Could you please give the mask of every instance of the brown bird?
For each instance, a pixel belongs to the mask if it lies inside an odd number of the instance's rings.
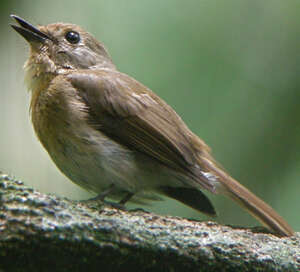
[[[219,166],[211,156],[209,147],[189,129],[173,109],[149,89],[131,77],[118,71],[103,44],[77,25],[58,23],[35,27],[16,15],[12,15],[18,24],[11,26],[30,43],[30,56],[25,65],[27,85],[32,94],[31,103],[31,117],[36,134],[58,168],[75,183],[88,190],[99,194],[98,198],[103,200],[106,196],[115,199],[120,199],[120,204],[125,204],[128,200],[139,201],[160,199],[156,196],[161,194],[175,199],[201,212],[215,216],[215,211],[210,201],[201,191],[206,190],[215,194],[223,194],[229,196],[275,233],[282,236],[292,236],[294,232],[284,219],[268,205],[231,177]]]

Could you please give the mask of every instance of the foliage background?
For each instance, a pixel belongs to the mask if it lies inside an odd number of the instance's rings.
[[[128,1],[80,0],[51,1],[23,0],[2,0],[0,12],[0,31],[1,35],[0,52],[0,78],[1,82],[0,99],[0,170],[13,175],[39,190],[77,199],[87,198],[91,195],[70,182],[58,171],[34,136],[28,113],[29,95],[25,90],[22,66],[28,54],[28,45],[7,25],[12,22],[8,14],[17,14],[35,24],[45,24],[61,21],[79,24],[104,42],[119,69],[142,82],[167,101],[182,117],[191,129],[211,146],[215,157],[233,176],[267,202],[283,215],[296,230],[300,230],[299,208],[300,176],[300,109],[299,105],[300,67],[300,2],[291,0],[282,1],[236,0],[191,0],[187,1],[173,0],[132,0]],[[219,212],[218,222],[241,225],[257,225],[256,221],[230,201],[222,197],[209,195]],[[174,201],[169,200],[145,208],[157,212],[201,219],[208,218]]]

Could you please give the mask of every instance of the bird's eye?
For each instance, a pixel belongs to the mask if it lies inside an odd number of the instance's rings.
[[[80,40],[80,36],[78,32],[72,31],[70,31],[66,33],[65,36],[66,40],[72,44],[77,44]]]

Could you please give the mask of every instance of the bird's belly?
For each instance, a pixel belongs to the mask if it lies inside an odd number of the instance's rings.
[[[84,134],[76,137],[61,137],[57,136],[57,142],[54,149],[48,150],[52,159],[60,170],[75,183],[88,190],[96,193],[100,193],[114,183],[116,189],[121,194],[125,192],[142,193],[146,191],[155,190],[160,186],[172,182],[174,186],[177,180],[158,163],[137,151],[131,151],[126,147],[119,144],[98,131],[86,129]]]

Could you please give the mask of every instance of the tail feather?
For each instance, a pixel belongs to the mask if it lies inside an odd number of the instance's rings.
[[[216,213],[214,208],[210,201],[200,190],[191,188],[177,187],[162,186],[161,188],[160,186],[160,191],[167,196],[175,199],[197,210],[210,216],[216,216]]]
[[[228,196],[239,204],[244,208],[254,217],[264,225],[276,233],[282,236],[290,236],[294,235],[294,231],[282,217],[266,203],[251,192],[250,191],[219,168],[211,165],[211,169],[213,173],[217,176],[222,186],[220,193],[222,193]]]

